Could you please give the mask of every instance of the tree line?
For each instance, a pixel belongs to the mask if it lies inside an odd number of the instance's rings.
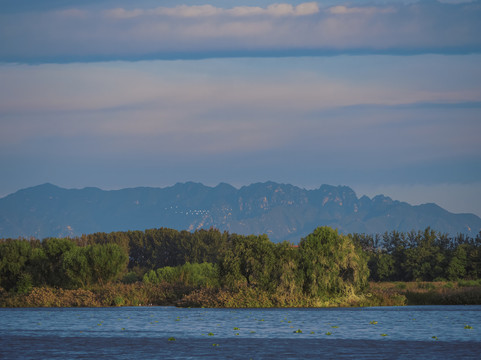
[[[73,289],[101,286],[112,281],[133,282],[141,281],[149,284],[170,283],[180,283],[191,286],[236,289],[243,287],[258,289],[265,292],[316,297],[334,296],[358,292],[365,288],[369,281],[393,281],[477,279],[481,274],[481,231],[475,239],[460,235],[453,237],[438,233],[429,228],[424,231],[403,233],[394,231],[380,235],[353,234],[343,235],[328,227],[319,227],[294,246],[288,242],[272,243],[266,235],[248,236],[228,233],[213,229],[190,232],[164,228],[141,231],[98,233],[73,238],[21,239],[0,239],[0,286],[7,291],[27,292],[33,287],[46,286]]]
[[[370,279],[374,281],[436,281],[466,279],[472,280],[481,278],[481,230],[475,238],[459,234],[453,237],[437,232],[429,227],[422,231],[401,232],[395,231],[387,232],[382,235],[353,234],[352,238],[368,255],[369,259],[368,264],[370,271]]]

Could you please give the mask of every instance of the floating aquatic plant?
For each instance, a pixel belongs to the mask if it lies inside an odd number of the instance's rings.
[[[384,333],[380,335],[384,337],[388,335]]]
[[[292,333],[302,333],[302,330],[300,329],[296,330]]]
[[[215,343],[213,344],[212,345],[212,346],[217,347],[220,345]]]
[[[333,334],[330,332],[326,332],[325,335],[329,335],[328,336]]]
[[[473,327],[469,325],[465,325],[464,328],[465,329],[473,329]]]
[[[168,340],[169,341],[175,341],[177,340],[173,337],[169,337]]]
[[[210,332],[206,335],[210,336],[214,336],[214,333]]]
[[[432,336],[432,340],[433,339],[437,341],[438,340],[437,336]]]
[[[369,324],[374,325],[378,324],[378,322],[376,321],[370,321]]]
[[[234,334],[237,336],[239,336],[239,333]]]
[[[237,327],[234,327],[233,330],[241,330]]]
[[[311,331],[310,334],[315,334],[315,332],[313,331]]]
[[[339,326],[330,326],[333,328],[339,328]]]

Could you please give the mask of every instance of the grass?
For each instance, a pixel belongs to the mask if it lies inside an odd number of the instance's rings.
[[[481,304],[481,280],[461,280],[457,281],[419,282],[371,282],[363,294],[351,294],[341,297],[320,299],[308,297],[302,294],[286,297],[279,293],[272,294],[251,288],[241,288],[237,291],[221,289],[198,289],[183,286],[161,285],[152,286],[140,283],[128,284],[110,284],[100,287],[73,290],[45,287],[33,288],[29,293],[23,294],[9,293],[0,288],[0,307],[99,307],[122,306],[155,305],[173,305],[181,307],[234,308],[303,307],[359,307],[382,306],[425,305],[474,305]],[[290,324],[291,320],[283,319]],[[174,321],[182,321],[179,317]],[[261,322],[265,319],[256,319]]]
[[[388,282],[370,283],[370,287],[369,291],[376,297],[387,300],[402,296],[405,297],[406,305],[476,305],[481,304],[481,285],[479,280],[471,281],[459,281],[456,283],[443,281],[435,282],[406,282],[402,283],[396,282]],[[388,301],[383,301],[387,305]]]

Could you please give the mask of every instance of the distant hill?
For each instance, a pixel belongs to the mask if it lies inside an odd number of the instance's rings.
[[[461,233],[475,237],[481,230],[481,218],[472,214],[453,214],[432,203],[415,206],[380,195],[370,198],[366,196],[359,198],[350,187],[324,185],[314,190],[307,190],[292,185],[270,182],[254,184],[237,189],[230,185],[222,183],[215,187],[208,187],[199,183],[187,182],[164,188],[150,188],[144,187],[107,191],[96,188],[66,189],[49,184],[24,189],[0,199],[0,238],[33,236],[38,238],[72,236],[97,232],[106,232],[166,227],[182,230],[192,230],[212,227],[240,234],[267,234],[272,241],[288,240],[296,242],[318,226],[325,225],[336,228],[343,233],[359,232],[372,234],[395,230],[401,231],[422,230],[429,226],[435,230],[453,235]]]

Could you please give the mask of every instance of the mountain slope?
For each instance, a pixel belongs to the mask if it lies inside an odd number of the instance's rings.
[[[454,235],[460,232],[474,237],[481,229],[481,219],[473,214],[453,214],[434,204],[414,206],[379,195],[371,199],[365,196],[358,198],[350,187],[324,185],[314,190],[307,190],[290,185],[271,182],[253,184],[237,189],[227,184],[222,183],[215,187],[208,187],[199,183],[187,182],[164,188],[148,188],[144,187],[107,191],[95,188],[73,189],[64,189],[51,184],[46,184],[24,189],[0,199],[0,237],[26,237],[73,236],[96,232],[105,232],[165,227],[191,230],[213,227],[241,234],[267,234],[272,241],[290,240],[296,242],[318,226],[325,225],[331,226],[344,233],[354,232],[377,233],[394,230],[403,231],[422,230],[429,226],[436,230]]]

